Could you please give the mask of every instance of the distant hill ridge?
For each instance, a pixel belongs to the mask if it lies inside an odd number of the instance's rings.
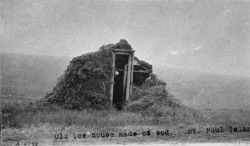
[[[250,77],[228,75],[212,73],[200,72],[193,70],[178,68],[167,68],[159,67],[154,69],[159,75],[159,77],[166,81],[168,86],[170,90],[176,97],[181,99],[185,103],[193,107],[201,108],[214,109],[212,108],[221,109],[227,108],[234,109],[250,109],[249,105],[250,105]]]
[[[12,97],[26,97],[39,98],[45,95],[55,84],[57,79],[63,72],[70,58],[64,57],[47,56],[37,55],[26,54],[10,53],[0,53],[2,83],[1,94],[5,96]]]

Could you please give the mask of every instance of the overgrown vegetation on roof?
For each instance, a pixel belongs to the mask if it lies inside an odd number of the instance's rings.
[[[73,58],[65,71],[64,75],[59,78],[56,86],[54,87],[52,92],[48,94],[45,98],[49,103],[56,104],[67,108],[74,109],[88,109],[86,108],[101,109],[108,108],[110,103],[109,98],[109,90],[110,80],[112,69],[112,56],[110,48],[115,45],[109,44],[111,45],[106,45],[101,47],[98,51],[86,54]]]

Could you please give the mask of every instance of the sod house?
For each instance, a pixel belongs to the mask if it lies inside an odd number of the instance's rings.
[[[90,108],[101,109],[112,106],[121,109],[126,104],[130,97],[132,92],[132,86],[141,86],[146,80],[150,78],[152,71],[152,66],[146,62],[141,60],[134,56],[135,51],[127,41],[122,39],[118,43],[114,44],[105,45],[101,47],[98,51],[81,55],[72,59],[65,72],[58,80],[57,84],[50,93],[46,95],[45,99],[50,103],[59,105],[64,107],[71,108],[81,109]]]

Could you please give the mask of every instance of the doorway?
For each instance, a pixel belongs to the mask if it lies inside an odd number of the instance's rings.
[[[116,54],[115,57],[115,65],[114,80],[113,97],[113,103],[114,107],[118,109],[118,110],[122,110],[123,105],[125,104],[126,98],[127,81],[128,75],[128,71],[129,55],[120,54]]]

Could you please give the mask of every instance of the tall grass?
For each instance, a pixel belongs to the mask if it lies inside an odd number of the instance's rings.
[[[227,126],[238,125],[244,125],[242,126],[250,125],[250,112],[237,110],[231,110],[209,111],[198,111],[193,109],[187,108],[178,108],[173,111],[169,110],[168,112],[174,112],[176,116],[167,116],[148,115],[141,113],[137,113],[125,111],[118,111],[113,109],[98,111],[89,109],[87,110],[71,110],[63,109],[59,107],[50,105],[51,106],[43,106],[35,104],[6,104],[2,106],[2,123],[5,127],[9,127],[18,128],[30,126],[38,126],[42,124],[56,125],[69,126],[75,125],[87,128],[96,128],[124,126],[135,125],[179,125],[179,124],[188,126],[189,125],[223,125]]]
[[[140,124],[146,124],[152,121],[151,117],[142,117],[142,115],[134,113],[117,111],[112,109],[99,111],[89,109],[87,110],[69,110],[58,107],[53,105],[44,107],[30,104],[22,105],[24,104],[7,104],[2,107],[2,111],[3,115],[7,115],[9,116],[4,116],[2,121],[5,126],[10,127],[14,127],[18,128],[31,125],[38,125],[43,123],[56,124],[67,126],[74,125],[80,125],[86,127],[103,127],[120,126]]]
[[[86,127],[111,127],[133,125],[150,125],[155,124],[153,125],[162,124],[176,124],[180,122],[184,122],[187,124],[191,124],[197,120],[192,119],[190,115],[187,115],[187,112],[182,114],[183,110],[176,111],[178,116],[173,117],[167,116],[161,116],[161,117],[153,115],[146,115],[141,113],[137,113],[126,111],[118,111],[114,109],[104,110],[100,111],[88,109],[86,110],[69,110],[58,107],[53,105],[48,106],[43,106],[35,104],[5,104],[2,108],[2,114],[8,114],[8,116],[5,116],[2,121],[6,127],[12,127],[19,128],[28,126],[33,125],[39,125],[44,123],[54,125],[56,124],[65,126],[78,125]]]

